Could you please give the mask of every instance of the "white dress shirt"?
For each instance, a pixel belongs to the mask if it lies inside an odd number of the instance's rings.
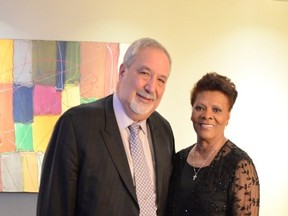
[[[133,180],[134,182],[133,167],[133,163],[130,151],[129,143],[130,131],[127,127],[132,124],[134,121],[130,118],[128,116],[124,110],[123,106],[120,101],[116,93],[114,93],[113,98],[113,106],[116,118],[122,139],[124,146],[130,169]],[[153,184],[154,190],[155,192],[155,183],[156,179],[155,172],[155,163],[153,147],[150,132],[149,127],[146,123],[146,120],[137,123],[142,127],[139,133],[139,135],[141,140],[142,146],[145,156],[149,170],[150,176]]]

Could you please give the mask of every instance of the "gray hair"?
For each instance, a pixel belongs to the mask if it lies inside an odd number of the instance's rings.
[[[125,66],[129,68],[134,61],[135,59],[136,54],[142,49],[149,47],[150,48],[155,48],[159,49],[163,51],[167,57],[169,61],[170,67],[172,62],[170,55],[164,46],[154,39],[148,38],[142,38],[133,42],[129,47],[126,52],[124,56],[124,60],[123,62]]]

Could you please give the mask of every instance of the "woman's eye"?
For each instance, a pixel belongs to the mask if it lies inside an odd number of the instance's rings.
[[[216,112],[221,112],[221,109],[217,108],[214,108],[213,111]]]
[[[196,106],[195,109],[195,110],[199,111],[204,110],[204,108],[200,106]]]

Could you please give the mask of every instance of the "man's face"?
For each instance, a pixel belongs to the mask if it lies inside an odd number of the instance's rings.
[[[119,76],[119,80],[117,88],[117,93],[122,104],[128,116],[135,121],[140,121],[145,119],[149,117],[150,115],[158,106],[164,93],[165,87],[169,76],[170,70],[170,64],[168,58],[162,50],[155,48],[145,48],[140,50],[136,56],[133,63],[128,68],[122,64],[120,67]]]

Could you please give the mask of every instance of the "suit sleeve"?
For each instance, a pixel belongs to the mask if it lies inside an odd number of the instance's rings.
[[[74,216],[76,207],[77,179],[78,163],[77,154],[77,140],[75,131],[69,114],[63,114],[56,124],[46,151],[42,168],[41,180],[40,184],[37,207],[37,216],[44,216],[59,215]]]

